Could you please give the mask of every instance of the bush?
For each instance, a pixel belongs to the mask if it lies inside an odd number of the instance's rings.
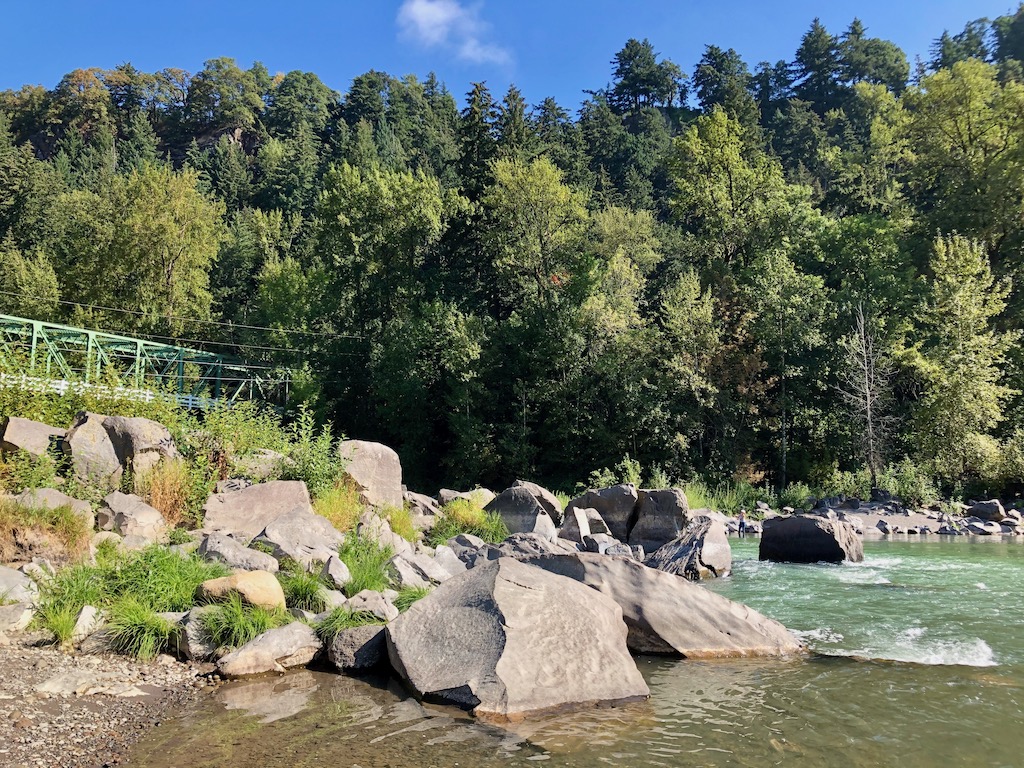
[[[107,620],[106,626],[112,650],[144,660],[152,659],[168,645],[169,638],[174,630],[174,625],[147,606],[131,596],[125,596],[108,607],[106,612]]]
[[[426,587],[411,587],[407,586],[400,588],[398,597],[394,601],[396,608],[403,613],[409,609],[414,603],[430,594],[432,590]]]
[[[369,612],[352,612],[349,608],[341,607],[333,610],[314,626],[314,630],[323,643],[330,644],[342,630],[371,625],[380,625],[384,623],[378,616]]]
[[[56,487],[57,477],[57,466],[53,457],[48,454],[38,457],[23,451],[14,451],[4,456],[0,464],[0,488],[5,489],[11,493],[18,493],[26,489],[52,488]]]
[[[159,511],[167,524],[173,527],[187,519],[194,523],[194,517],[190,509],[190,491],[192,480],[184,462],[162,460],[144,475],[136,478],[136,486],[147,503]]]
[[[588,489],[598,489],[610,487],[619,484],[631,484],[640,487],[642,478],[642,467],[639,461],[632,459],[627,453],[620,462],[613,467],[594,470],[587,479],[587,485],[579,484],[577,490],[584,491]]]
[[[779,495],[778,502],[780,507],[791,507],[795,509],[809,509],[811,506],[810,502],[814,495],[812,491],[806,484],[799,482],[789,484]]]
[[[915,506],[934,504],[940,496],[931,476],[909,459],[904,459],[897,465],[888,467],[878,476],[879,487],[889,492],[908,505]]]
[[[455,499],[443,508],[433,528],[429,531],[428,538],[432,546],[445,543],[448,539],[463,533],[473,534],[490,543],[499,543],[509,536],[509,532],[499,514],[486,512],[472,501],[465,499]]]
[[[292,617],[283,609],[268,609],[260,607],[245,605],[237,594],[231,594],[226,601],[212,605],[201,614],[201,624],[218,647],[238,648],[268,630],[283,626],[293,621]]]
[[[318,613],[326,609],[326,602],[323,592],[327,585],[318,574],[312,573],[300,568],[281,569],[277,574],[278,580],[281,584],[288,607]]]
[[[347,536],[339,551],[339,557],[349,569],[351,580],[344,588],[346,596],[350,597],[364,590],[382,591],[390,587],[390,581],[386,566],[394,554],[390,547],[381,548],[374,542],[361,536],[352,534]]]
[[[347,532],[354,529],[364,508],[359,499],[359,491],[350,483],[343,480],[314,500],[313,504],[315,512],[324,517],[338,530],[342,532]]]
[[[288,455],[291,460],[283,469],[283,479],[304,481],[314,499],[329,492],[335,488],[343,470],[343,463],[331,433],[330,425],[325,425],[317,432],[314,414],[304,404],[300,407],[297,419],[289,428],[291,446]]]
[[[222,403],[204,413],[200,430],[195,434],[193,441],[205,439],[212,440],[214,446],[237,458],[251,454],[263,448],[283,453],[287,450],[287,437],[278,417],[273,411],[262,407],[254,401],[243,401],[229,404]],[[211,446],[203,445],[201,449],[207,449]]]

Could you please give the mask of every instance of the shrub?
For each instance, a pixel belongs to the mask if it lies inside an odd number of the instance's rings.
[[[136,479],[136,486],[147,503],[159,511],[169,526],[176,526],[187,518],[192,522],[193,516],[189,507],[191,480],[188,469],[183,461],[172,461],[162,460],[144,475]]]
[[[300,480],[305,482],[313,498],[317,498],[335,488],[343,470],[343,464],[336,444],[332,436],[330,426],[326,424],[317,432],[314,415],[304,403],[300,408],[296,421],[288,428],[292,446],[287,454],[291,460],[284,468],[283,479]]]
[[[390,547],[381,548],[372,540],[353,534],[346,537],[339,551],[339,557],[349,569],[351,580],[344,588],[345,594],[350,597],[364,590],[382,591],[391,585],[386,566],[394,554]]]
[[[473,534],[490,543],[499,543],[509,536],[509,531],[498,513],[488,513],[468,499],[456,499],[445,506],[428,535],[430,543],[434,546],[445,543],[449,539],[462,533]]]
[[[343,480],[314,500],[313,504],[315,512],[324,517],[339,531],[346,532],[354,529],[364,508],[359,499],[359,492],[352,484]]]
[[[268,609],[260,607],[245,605],[237,594],[231,594],[226,601],[212,605],[201,614],[201,624],[218,647],[238,648],[264,632],[291,623],[292,617],[283,609]]]
[[[12,493],[17,493],[26,489],[51,488],[56,487],[57,475],[57,466],[53,457],[48,454],[38,457],[23,451],[13,451],[5,456],[0,463],[0,487]]]
[[[277,577],[283,589],[288,607],[318,613],[326,609],[326,601],[322,591],[327,585],[318,574],[312,573],[300,568],[291,568],[287,570],[281,570],[277,573]]]
[[[878,477],[879,487],[889,492],[901,500],[906,504],[914,506],[921,506],[931,504],[937,501],[939,494],[929,473],[916,465],[909,459],[904,459],[898,465],[887,467]]]
[[[345,607],[340,607],[333,610],[314,626],[315,631],[323,643],[328,644],[332,643],[338,634],[343,630],[369,625],[380,625],[384,623],[378,616],[369,612],[353,612]]]
[[[430,594],[432,590],[426,587],[413,587],[407,586],[400,588],[398,597],[394,601],[396,608],[403,613],[409,609],[414,603]]]
[[[144,660],[152,659],[165,648],[174,629],[173,624],[133,597],[125,596],[108,607],[106,612],[107,620],[107,629],[112,650]]]
[[[278,416],[272,411],[262,407],[254,401],[243,401],[230,404],[220,404],[204,413],[200,432],[195,435],[195,439],[212,439],[213,444],[235,457],[243,457],[261,449],[267,449],[285,453],[287,449],[287,438]]]
[[[813,496],[813,491],[805,484],[800,482],[796,482],[788,485],[779,495],[779,506],[784,507],[788,506],[797,509],[806,509],[811,506],[810,501]]]

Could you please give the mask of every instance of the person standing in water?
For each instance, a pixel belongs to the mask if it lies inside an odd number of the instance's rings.
[[[739,537],[744,537],[746,530],[746,514],[744,509],[740,509],[738,515],[738,533]]]

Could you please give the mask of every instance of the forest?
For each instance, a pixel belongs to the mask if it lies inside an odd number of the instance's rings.
[[[660,55],[650,41],[630,39],[610,60],[608,84],[588,84],[579,107],[547,99],[530,106],[516,87],[497,95],[480,81],[458,98],[436,78],[368,71],[339,92],[306,71],[272,74],[259,62],[244,70],[230,57],[208,60],[200,72],[78,69],[51,88],[35,85],[0,92],[0,312],[216,350],[254,365],[294,370],[292,408],[303,401],[347,436],[384,441],[400,452],[410,487],[505,485],[517,476],[568,489],[594,471],[643,473],[643,482],[726,481],[781,488],[797,482],[838,490],[873,486],[888,471],[935,483],[950,495],[1014,492],[1024,487],[1024,359],[1019,344],[1024,308],[1024,5],[1016,13],[940,34],[927,60],[912,63],[897,45],[871,36],[859,19],[839,34],[813,21],[790,61],[747,63],[737,51],[708,45],[691,71]]]

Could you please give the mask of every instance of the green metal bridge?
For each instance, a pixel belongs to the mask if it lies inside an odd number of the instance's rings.
[[[282,405],[287,398],[289,383],[288,371],[244,364],[222,354],[135,338],[0,314],[0,384],[31,389],[48,389],[62,394],[89,389],[108,389],[122,395],[149,399],[160,396],[153,391],[165,392],[187,408],[208,409],[219,401],[259,399]]]

